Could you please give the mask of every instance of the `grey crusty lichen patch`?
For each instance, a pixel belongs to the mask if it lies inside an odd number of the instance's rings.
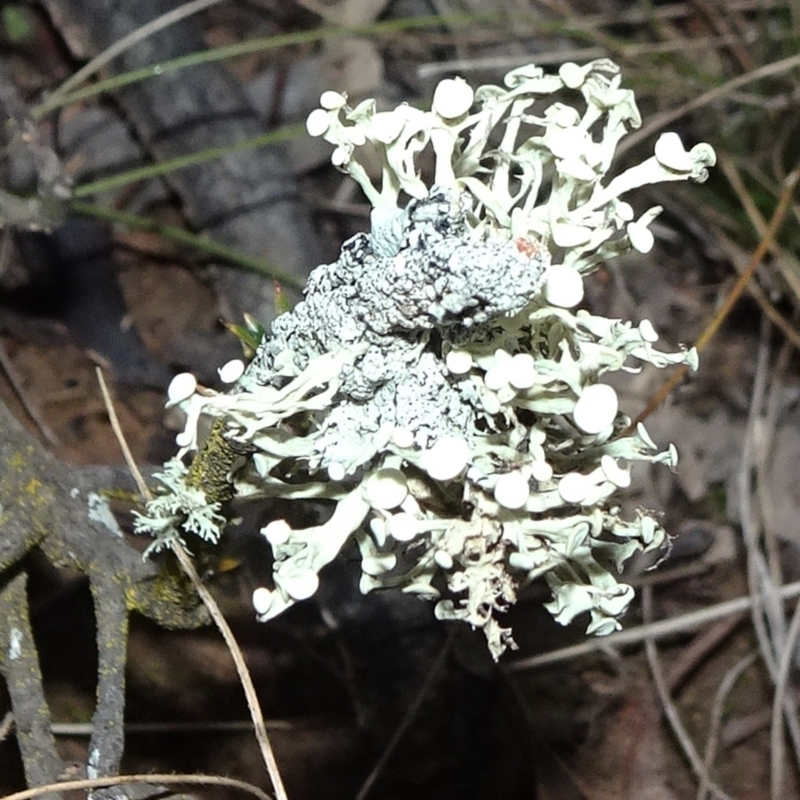
[[[394,254],[381,255],[373,249],[370,236],[360,233],[346,243],[337,262],[317,268],[311,276],[304,299],[293,311],[278,318],[247,369],[242,384],[275,385],[300,373],[316,357],[357,345],[367,346],[356,362],[343,370],[339,402],[326,419],[325,430],[317,445],[326,462],[341,460],[347,465],[353,462],[343,451],[387,426],[413,430],[416,444],[423,448],[445,434],[462,434],[473,428],[478,395],[471,382],[453,379],[440,353],[451,339],[462,340],[466,330],[476,334],[491,321],[521,312],[542,286],[550,255],[542,248],[529,255],[509,240],[476,241],[466,220],[465,196],[436,187],[426,199],[412,201],[403,215],[403,229]]]
[[[424,334],[436,331],[446,340],[454,329],[471,327],[522,311],[540,287],[550,258],[543,247],[530,256],[508,239],[481,240],[467,224],[467,197],[460,193],[435,187],[427,198],[411,201],[403,215],[403,231],[394,253],[383,255],[374,250],[371,236],[359,233],[344,245],[338,262],[317,268],[311,275],[303,300],[293,311],[278,318],[246,372],[260,383],[287,369],[286,354],[291,353],[290,367],[299,372],[313,357],[364,341],[371,345],[360,366],[342,388],[355,399],[368,397],[401,367],[415,360],[414,351]]]

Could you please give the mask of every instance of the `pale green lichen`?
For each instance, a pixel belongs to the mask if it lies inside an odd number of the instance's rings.
[[[257,588],[253,599],[259,618],[266,621],[317,590],[319,572],[353,537],[362,555],[362,591],[394,587],[436,600],[436,615],[482,627],[495,658],[514,642],[496,617],[516,600],[518,587],[543,576],[554,595],[547,607],[563,625],[587,611],[591,634],[614,631],[634,592],[615,577],[631,554],[663,548],[668,538],[652,516],[642,511],[631,520],[622,519],[613,497],[629,484],[632,461],[677,463],[674,447],[659,451],[640,424],[633,433],[604,374],[638,369],[637,362],[697,365],[694,351],[658,352],[654,327],[598,317],[580,309],[584,277],[605,260],[631,250],[648,251],[654,242],[648,227],[661,209],[652,207],[637,218],[622,194],[643,184],[669,180],[704,180],[715,153],[703,143],[686,152],[675,133],[660,137],[653,157],[604,184],[618,141],[641,121],[631,92],[620,87],[617,65],[604,59],[582,66],[567,64],[552,76],[533,66],[512,71],[502,87],[484,86],[474,92],[461,80],[442,81],[427,112],[407,106],[380,113],[372,100],[349,109],[345,96],[327,91],[307,128],[334,144],[333,164],[356,178],[374,207],[371,233],[347,241],[338,260],[313,271],[303,302],[276,321],[245,370],[223,370],[237,383],[224,393],[196,388],[191,377],[178,376],[169,397],[188,414],[178,456],[162,477],[166,489],[137,521],[137,530],[156,534],[156,548],[189,531],[215,542],[224,523],[218,507],[186,485],[183,459],[198,449],[198,423],[203,416],[224,420],[224,436],[249,456],[227,476],[238,495],[331,500],[336,506],[328,522],[299,530],[278,519],[262,530],[274,553],[274,586]],[[371,147],[382,165],[377,185],[357,159],[361,148]],[[435,171],[430,188],[419,174],[418,156],[428,147],[434,153]]]

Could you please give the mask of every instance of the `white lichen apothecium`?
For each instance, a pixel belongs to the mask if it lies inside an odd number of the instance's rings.
[[[268,620],[317,590],[319,573],[352,537],[361,550],[361,591],[393,587],[435,600],[438,618],[463,620],[483,629],[495,659],[514,641],[496,617],[514,603],[519,586],[542,576],[554,596],[546,606],[562,625],[589,611],[588,633],[614,632],[634,592],[615,577],[631,554],[664,547],[667,534],[645,510],[624,520],[612,497],[628,484],[633,460],[676,464],[675,448],[659,451],[640,424],[632,434],[605,373],[638,370],[637,363],[696,365],[696,352],[660,353],[652,325],[597,317],[580,308],[584,278],[606,260],[633,250],[646,252],[654,245],[649,226],[662,209],[653,206],[638,217],[623,196],[643,184],[690,179],[702,182],[716,159],[712,147],[700,143],[687,152],[674,132],[659,137],[652,157],[605,182],[618,141],[641,122],[632,92],[621,87],[618,66],[603,58],[581,66],[566,63],[553,75],[531,65],[506,74],[504,87],[485,85],[474,92],[462,79],[447,79],[437,85],[430,112],[405,105],[380,113],[371,99],[351,108],[342,94],[327,91],[307,121],[308,131],[334,145],[333,164],[356,179],[372,205],[371,230],[344,243],[338,260],[313,271],[302,303],[276,320],[248,366],[234,361],[219,370],[228,390],[199,389],[191,375],[176,376],[168,397],[188,415],[178,454],[160,476],[165,489],[136,520],[137,530],[156,535],[152,551],[191,533],[216,542],[224,524],[221,507],[191,483],[186,458],[198,448],[198,422],[204,415],[223,422],[223,438],[243,454],[226,477],[237,495],[333,501],[328,521],[298,530],[279,518],[262,529],[274,552],[274,584],[253,592],[258,619]],[[431,151],[436,167],[430,186],[420,174],[420,154]],[[375,182],[358,158],[366,149],[381,166]]]

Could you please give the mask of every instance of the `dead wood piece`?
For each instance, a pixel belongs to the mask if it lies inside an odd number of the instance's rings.
[[[195,228],[207,231],[214,239],[266,261],[304,281],[310,268],[320,262],[320,245],[280,145],[272,145],[255,150],[232,153],[214,161],[170,173],[168,180],[182,200],[188,219]],[[234,144],[264,132],[238,80],[223,66],[216,63],[207,63],[130,85],[115,95],[154,159],[164,160],[210,148]],[[161,0],[47,0],[46,4],[74,51],[95,54],[164,11]],[[193,20],[185,19],[125,52],[114,65],[117,72],[136,69],[205,49],[205,45]],[[272,282],[228,268],[220,268],[221,287],[235,307],[255,314],[264,323],[276,316]]]
[[[0,191],[0,225],[30,230],[51,230],[65,219],[65,202],[70,196],[71,187],[58,157],[28,114],[26,105],[5,73],[0,69],[0,116],[3,120],[1,139],[6,160],[5,169],[5,185]]]
[[[95,609],[98,662],[98,686],[89,765],[99,777],[117,774],[123,746],[124,689],[128,613],[134,609],[169,627],[191,628],[208,621],[204,610],[189,587],[160,572],[154,563],[142,561],[140,554],[104,522],[98,508],[109,469],[79,471],[56,460],[0,405],[0,517],[3,534],[0,538],[0,606],[5,610],[0,621],[0,671],[8,685],[26,777],[32,786],[54,781],[64,768],[55,750],[31,626],[25,590],[24,556],[37,546],[54,566],[77,569],[89,578]]]
[[[23,759],[26,780],[31,787],[55,782],[64,770],[64,765],[57,753],[54,738],[50,730],[49,712],[43,691],[37,653],[30,625],[25,573],[21,572],[12,577],[2,591],[4,613],[0,617],[0,672],[6,681],[13,709],[16,736]],[[54,800],[58,795],[50,794],[45,796],[46,800]]]

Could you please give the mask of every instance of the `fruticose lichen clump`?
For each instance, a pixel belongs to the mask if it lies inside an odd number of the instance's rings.
[[[379,113],[373,100],[349,108],[345,95],[326,91],[306,127],[334,145],[333,164],[356,179],[373,206],[371,232],[346,241],[336,262],[314,270],[301,303],[275,321],[249,365],[231,361],[219,374],[232,385],[223,393],[200,387],[185,373],[170,386],[170,401],[188,414],[178,453],[161,476],[165,489],[136,521],[136,528],[157,536],[151,551],[191,534],[216,542],[224,524],[220,504],[184,462],[199,446],[198,421],[205,416],[216,419],[216,435],[229,451],[222,462],[231,494],[335,501],[330,520],[301,530],[278,518],[262,529],[274,552],[274,585],[255,589],[253,600],[259,619],[267,620],[317,591],[319,573],[352,537],[361,549],[361,591],[394,587],[435,600],[439,619],[460,619],[483,629],[495,659],[514,641],[496,617],[514,603],[519,587],[543,575],[554,597],[547,607],[561,624],[589,611],[588,633],[603,634],[616,630],[634,591],[615,577],[632,553],[661,549],[668,538],[653,516],[643,511],[624,520],[612,497],[629,483],[631,461],[677,463],[674,447],[660,453],[640,424],[633,433],[604,374],[638,369],[637,363],[697,365],[695,352],[660,353],[651,323],[633,324],[580,311],[584,277],[610,258],[654,245],[649,226],[661,209],[651,207],[637,218],[623,195],[642,184],[688,179],[704,181],[715,154],[705,143],[686,151],[675,133],[661,135],[651,158],[606,181],[616,144],[641,122],[632,92],[621,88],[617,65],[603,58],[582,66],[565,63],[555,75],[531,65],[506,74],[504,87],[482,86],[475,92],[459,78],[439,83],[428,112],[405,105]],[[436,165],[430,186],[420,177],[420,154],[431,151]],[[377,186],[358,158],[367,149],[381,166]]]

